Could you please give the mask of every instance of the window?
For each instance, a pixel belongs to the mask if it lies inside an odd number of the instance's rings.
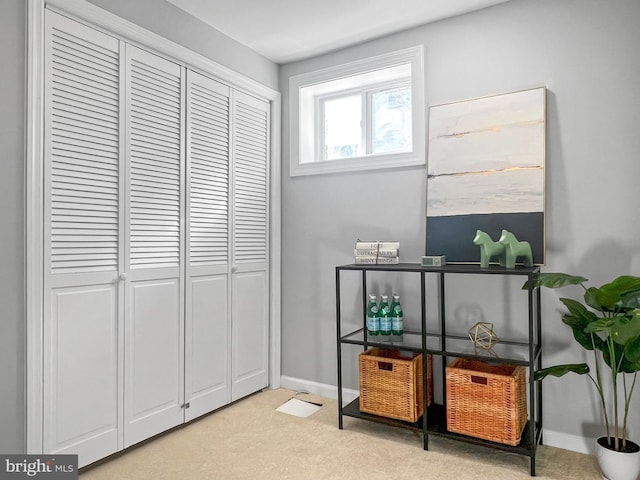
[[[318,133],[316,160],[332,160],[384,153],[406,153],[412,151],[411,87],[409,78],[385,85],[376,85],[352,91],[320,96],[317,101],[315,127]]]
[[[291,176],[425,164],[424,147],[423,52],[422,46],[405,50],[323,70],[290,77],[290,88]]]

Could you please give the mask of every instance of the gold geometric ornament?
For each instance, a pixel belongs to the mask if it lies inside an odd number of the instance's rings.
[[[493,324],[486,322],[479,322],[469,329],[469,337],[476,347],[477,348],[481,348],[489,351],[493,346],[499,342],[499,338],[493,329]]]

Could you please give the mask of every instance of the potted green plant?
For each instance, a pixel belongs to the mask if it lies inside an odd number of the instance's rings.
[[[568,311],[562,315],[562,321],[572,329],[574,338],[581,347],[594,353],[593,372],[587,363],[554,365],[540,370],[534,373],[535,380],[541,380],[549,375],[560,377],[570,372],[588,376],[598,392],[604,420],[606,436],[597,439],[597,456],[603,474],[610,480],[636,480],[640,471],[640,446],[627,438],[628,418],[631,400],[640,366],[640,276],[621,276],[598,288],[584,286],[588,279],[563,273],[538,273],[533,278],[533,287],[559,288],[570,285],[580,285],[584,291],[583,302],[568,298],[559,298]],[[529,287],[527,282],[523,288]]]

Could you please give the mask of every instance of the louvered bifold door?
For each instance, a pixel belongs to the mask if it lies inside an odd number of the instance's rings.
[[[53,454],[78,454],[81,466],[118,451],[122,424],[119,416],[121,383],[119,304],[122,290],[117,278],[121,266],[120,189],[120,150],[119,41],[47,10],[45,15],[45,103],[44,192],[44,275],[43,361],[44,371],[43,452]]]
[[[184,348],[182,257],[181,215],[183,206],[183,76],[181,67],[157,56],[127,45],[126,110],[127,114],[126,157],[128,165],[126,285],[125,318],[125,446],[131,445],[183,422],[184,378]]]
[[[185,395],[190,407],[185,410],[186,419],[190,420],[230,402],[229,315],[228,301],[229,265],[229,87],[189,70],[187,80],[187,223],[186,308]]]
[[[235,400],[268,386],[269,302],[269,165],[270,139],[269,103],[239,92],[234,92],[232,123],[232,179],[232,300],[232,398]]]

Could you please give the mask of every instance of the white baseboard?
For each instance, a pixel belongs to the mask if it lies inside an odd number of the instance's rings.
[[[595,454],[595,439],[592,439],[547,429],[544,429],[543,436],[543,441],[545,445],[564,449],[586,454]],[[283,375],[281,378],[281,387],[292,390],[306,392],[316,394],[328,398],[337,399],[337,387],[333,385],[319,383],[307,380]],[[349,389],[343,389],[343,403],[347,403],[358,397],[359,393],[357,390]]]
[[[547,429],[543,429],[543,443],[546,445],[560,448],[586,454],[595,455],[595,439],[555,431]]]

